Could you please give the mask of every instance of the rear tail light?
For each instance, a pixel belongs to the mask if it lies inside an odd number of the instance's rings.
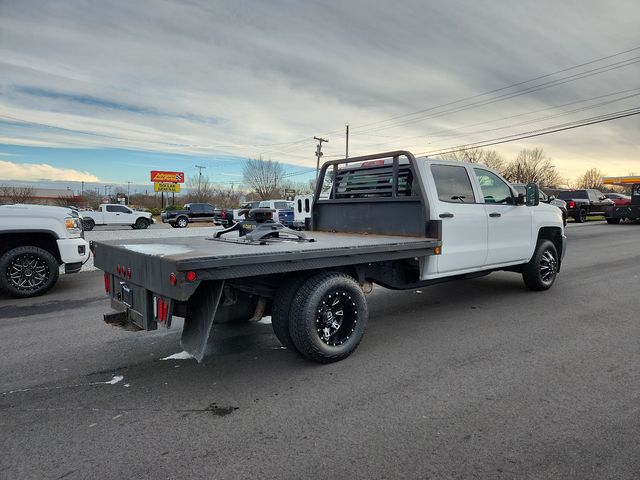
[[[197,280],[197,275],[195,271],[187,271],[185,277],[188,282],[193,282]]]
[[[129,266],[129,268],[127,268],[126,272],[126,276],[129,278],[131,278],[132,274],[132,270]],[[124,268],[123,269],[124,271]]]
[[[267,216],[269,219],[273,219],[273,212],[269,212],[268,211]]]
[[[105,291],[106,293],[110,293],[111,289],[110,288],[110,276],[108,273],[104,273],[104,285]]]
[[[576,205],[574,201],[569,201],[568,203],[568,207],[571,208],[575,208]]]
[[[169,302],[168,302],[163,299],[159,297],[154,297],[154,315],[158,322],[166,322],[168,319],[169,306]]]
[[[227,215],[227,214],[226,210],[222,210],[220,216],[221,218],[226,219]]]

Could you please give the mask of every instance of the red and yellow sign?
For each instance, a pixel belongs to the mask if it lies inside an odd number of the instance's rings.
[[[180,191],[180,184],[176,183],[154,183],[154,191],[157,192],[168,192],[179,193]]]
[[[151,171],[151,182],[181,183],[184,183],[184,172],[159,171]]]

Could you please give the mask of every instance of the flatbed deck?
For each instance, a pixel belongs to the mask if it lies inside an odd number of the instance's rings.
[[[140,259],[147,259],[152,263],[161,260],[165,265],[170,263],[175,271],[207,270],[206,278],[211,280],[237,278],[274,273],[396,259],[433,254],[434,248],[441,245],[440,241],[434,238],[315,232],[308,232],[307,237],[315,241],[300,242],[277,240],[264,244],[248,243],[239,243],[240,238],[235,235],[227,235],[228,240],[209,237],[127,240],[96,242],[96,247],[102,251],[96,262],[96,267],[113,272],[115,266],[110,264],[115,259],[123,263],[136,259],[136,263],[140,264]]]

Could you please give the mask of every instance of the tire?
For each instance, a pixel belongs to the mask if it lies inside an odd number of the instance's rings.
[[[142,218],[137,219],[137,220],[135,225],[137,229],[147,229],[149,225],[148,219]]]
[[[95,223],[94,220],[90,219],[86,219],[88,220],[83,220],[83,229],[86,231],[91,231],[95,227]]]
[[[271,313],[272,323],[272,327],[275,335],[283,346],[292,349],[296,348],[291,338],[289,327],[289,322],[292,304],[296,294],[302,283],[307,277],[301,275],[291,279],[278,289],[272,303]]]
[[[549,289],[553,284],[557,275],[559,263],[557,251],[555,245],[549,240],[539,240],[534,253],[530,261],[524,265],[522,274],[525,285],[530,289],[536,291],[541,291]]]
[[[182,216],[176,219],[176,222],[177,228],[184,228],[188,226],[189,221],[186,217]]]
[[[585,222],[587,217],[587,213],[586,209],[582,208],[581,207],[578,211],[577,215],[574,217],[576,222],[579,223],[583,223]]]
[[[368,310],[365,296],[357,282],[350,276],[335,272],[324,272],[313,276],[302,282],[295,295],[289,318],[289,329],[294,346],[305,358],[320,363],[329,363],[338,361],[347,357],[356,349],[363,337],[368,319]],[[329,323],[334,319],[333,325]]]
[[[8,251],[0,258],[0,289],[17,298],[22,298],[38,296],[44,294],[55,285],[59,275],[59,266],[57,260],[50,252],[35,246],[21,246]]]
[[[606,222],[609,224],[619,224],[621,220],[620,218],[606,218]]]

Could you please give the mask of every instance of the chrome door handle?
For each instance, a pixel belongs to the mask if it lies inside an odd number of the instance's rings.
[[[438,216],[441,218],[453,218],[454,216],[454,214],[446,212],[444,213],[442,213]]]
[[[489,216],[493,218],[501,217],[501,214],[496,212],[492,212],[494,213],[490,213]]]

